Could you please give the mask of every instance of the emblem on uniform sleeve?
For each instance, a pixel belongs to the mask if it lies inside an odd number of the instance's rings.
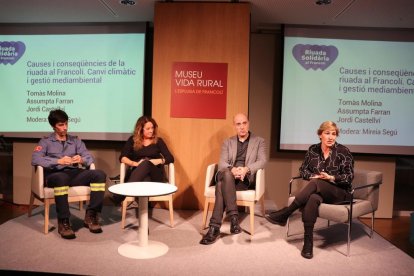
[[[34,150],[34,151],[38,152],[42,150],[42,146],[36,146]]]

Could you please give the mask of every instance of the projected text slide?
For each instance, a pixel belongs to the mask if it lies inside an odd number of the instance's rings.
[[[353,40],[298,37],[285,37],[284,70],[280,148],[305,150],[311,144],[317,142],[316,130],[323,121],[331,120],[337,123],[341,130],[340,137],[338,141],[359,152],[378,152],[378,147],[390,146],[390,150],[382,153],[395,153],[396,147],[414,147],[413,133],[414,113],[414,43],[410,42]]]
[[[69,122],[71,132],[81,133],[82,138],[99,139],[107,139],[106,135],[130,133],[136,120],[143,112],[144,41],[145,34],[127,34],[27,35],[6,35],[0,36],[0,69],[2,92],[0,106],[0,116],[11,119],[0,122],[0,133],[50,132],[51,128],[47,121],[49,111],[57,108],[65,110],[70,117]]]

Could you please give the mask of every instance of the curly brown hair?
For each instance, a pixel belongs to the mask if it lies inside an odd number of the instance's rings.
[[[157,143],[158,139],[158,126],[155,120],[152,118],[148,116],[141,116],[137,121],[135,125],[135,128],[133,133],[134,149],[134,150],[138,150],[143,147],[143,142],[144,138],[143,133],[145,124],[149,122],[153,124],[154,129],[153,134],[153,139],[152,143],[154,144]]]

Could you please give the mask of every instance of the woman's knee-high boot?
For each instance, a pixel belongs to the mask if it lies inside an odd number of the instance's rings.
[[[304,258],[311,259],[313,256],[313,232],[314,226],[313,224],[311,225],[304,225],[304,231],[305,229],[304,238],[304,243],[303,248],[301,252],[301,254]]]

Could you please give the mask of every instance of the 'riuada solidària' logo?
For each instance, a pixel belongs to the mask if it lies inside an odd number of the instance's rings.
[[[334,46],[317,45],[303,44],[298,44],[293,47],[292,52],[293,55],[300,65],[307,70],[311,68],[311,69],[315,70],[319,69],[324,70],[328,68],[336,59],[338,55],[338,49]]]
[[[24,43],[19,41],[18,42],[0,41],[0,64],[8,64],[8,63],[12,65],[16,63],[23,55],[25,51],[26,47]]]

